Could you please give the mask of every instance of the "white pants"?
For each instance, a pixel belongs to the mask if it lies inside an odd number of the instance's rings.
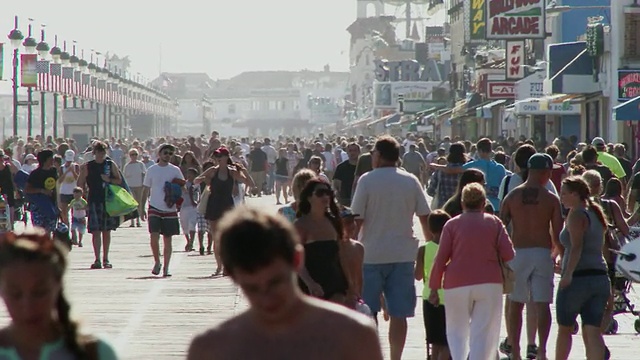
[[[451,354],[453,360],[466,360],[468,355],[468,360],[484,360],[496,358],[501,324],[503,304],[502,284],[480,284],[476,285],[466,286],[445,290],[445,304],[447,339]]]

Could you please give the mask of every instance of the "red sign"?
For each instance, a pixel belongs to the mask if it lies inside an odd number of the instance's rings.
[[[512,80],[518,80],[524,78],[525,74],[524,64],[525,52],[525,46],[524,41],[508,41],[506,44],[506,78]]]
[[[515,83],[513,82],[489,81],[487,84],[487,99],[515,99]]]

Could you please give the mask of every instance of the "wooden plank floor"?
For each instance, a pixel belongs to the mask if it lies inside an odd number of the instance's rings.
[[[201,256],[194,253],[183,253],[184,237],[175,237],[173,247],[175,251],[171,270],[173,277],[166,279],[154,276],[150,273],[153,263],[150,253],[146,228],[129,228],[126,224],[114,233],[111,258],[114,268],[109,270],[89,270],[93,255],[89,236],[85,240],[85,248],[75,248],[71,253],[70,270],[67,275],[66,285],[76,320],[80,320],[85,331],[97,334],[111,342],[122,359],[184,359],[190,341],[193,336],[247,308],[246,300],[228,278],[212,277],[215,266],[213,256]],[[633,318],[619,315],[620,331],[619,335],[607,336],[606,340],[614,355],[612,359],[638,359],[637,351],[640,340],[633,328]],[[409,319],[409,329],[404,358],[410,360],[425,359],[421,298],[417,299],[416,318]],[[273,197],[267,197],[248,200],[248,204],[275,211],[276,207]],[[573,359],[584,359],[584,349],[581,338],[577,336],[574,341]],[[388,355],[388,323],[380,322],[380,336],[382,345]],[[552,330],[549,354],[553,354],[557,327],[554,323]],[[5,325],[8,321],[5,309],[0,307],[0,322]],[[417,297],[421,295],[422,285],[417,283]],[[640,304],[640,300],[634,292],[631,296],[635,302]],[[506,334],[503,323],[501,337]]]

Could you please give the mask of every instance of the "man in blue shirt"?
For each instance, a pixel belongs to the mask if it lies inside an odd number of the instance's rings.
[[[485,176],[486,182],[485,187],[488,199],[490,200],[495,211],[499,213],[500,204],[500,200],[498,196],[499,192],[499,188],[503,178],[506,176],[506,170],[503,165],[498,163],[492,159],[493,152],[491,139],[483,138],[478,141],[476,145],[478,159],[467,163],[463,165],[463,169],[475,168],[483,172]]]
[[[443,165],[431,164],[432,168],[442,171],[448,174],[458,174],[464,172],[464,170],[472,168],[480,170],[484,173],[486,181],[485,187],[487,196],[493,207],[495,212],[499,213],[500,207],[499,190],[502,180],[507,174],[506,170],[503,165],[498,163],[492,159],[493,152],[491,139],[483,138],[478,141],[476,145],[477,153],[477,159],[464,164],[462,168],[451,167],[447,167]]]

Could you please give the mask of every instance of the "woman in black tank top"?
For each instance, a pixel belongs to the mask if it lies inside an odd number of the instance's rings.
[[[339,215],[339,210],[334,197],[334,192],[330,185],[317,178],[309,181],[301,193],[298,215],[295,225],[299,232],[305,249],[305,256],[304,267],[300,273],[300,286],[305,293],[327,300],[342,304],[346,304],[349,285],[345,273],[346,265],[342,263],[346,259],[340,256],[341,239],[344,233]]]
[[[233,193],[235,181],[243,183],[247,181],[243,174],[236,169],[230,161],[230,153],[224,146],[214,152],[214,156],[219,165],[209,168],[194,180],[195,185],[202,183],[209,184],[211,193],[207,203],[205,217],[209,222],[210,226],[210,233],[216,233],[217,223],[227,211],[234,208]],[[222,271],[222,263],[219,252],[219,240],[214,239],[213,250],[217,265],[216,271],[214,275],[219,275]],[[209,248],[207,253],[211,254],[211,249]]]

